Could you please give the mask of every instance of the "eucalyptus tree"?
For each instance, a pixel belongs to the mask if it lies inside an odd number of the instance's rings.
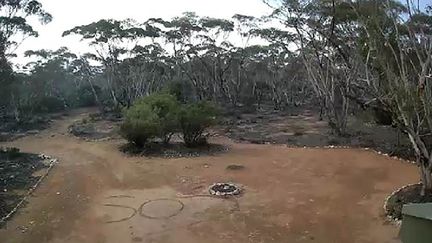
[[[361,94],[371,103],[373,102],[392,114],[394,123],[407,134],[416,156],[416,160],[420,170],[421,181],[423,186],[422,195],[432,193],[432,90],[432,14],[412,6],[410,1],[405,5],[392,1],[375,2],[373,7],[353,5],[356,11],[362,31],[362,40],[364,44],[362,50],[365,64],[367,68],[362,78],[358,80],[357,87],[361,87]]]
[[[160,19],[150,19],[148,23],[161,26],[165,44],[173,48],[173,58],[177,75],[179,79],[185,78],[191,82],[199,99],[211,98],[216,99],[223,98],[232,102],[228,88],[228,71],[232,63],[230,54],[235,47],[228,41],[229,34],[234,30],[234,26],[233,22],[228,20],[205,17],[199,17],[195,13],[187,12],[180,17],[176,17],[169,21]]]
[[[346,1],[336,0],[282,0],[278,1],[268,1],[268,4],[272,6],[275,10],[272,16],[280,21],[290,33],[295,33],[291,37],[293,47],[302,59],[310,82],[320,103],[328,118],[330,124],[338,134],[344,134],[346,129],[349,106],[349,101],[346,94],[350,93],[350,83],[356,76],[357,65],[353,65],[355,60],[353,52],[357,49],[355,26],[349,21],[347,21],[347,14],[346,10],[350,8]]]
[[[172,65],[172,59],[162,47],[157,43],[142,46],[138,45],[131,51],[132,57],[124,59],[120,65],[119,70],[120,73],[123,78],[124,85],[127,90],[124,97],[129,105],[138,98],[152,94],[163,89],[174,77],[174,73]]]
[[[317,96],[323,99],[327,112],[340,134],[346,124],[341,118],[347,117],[338,111],[347,111],[346,105],[349,98],[366,106],[373,106],[390,113],[395,125],[407,134],[417,158],[423,187],[422,194],[432,193],[432,145],[431,141],[432,125],[432,89],[430,83],[432,72],[432,18],[431,13],[412,6],[412,1],[403,2],[388,0],[383,1],[375,0],[350,1],[328,0],[322,1],[310,0],[281,0],[275,8],[274,17],[282,20],[286,27],[295,33],[296,50],[302,59]]]
[[[82,39],[90,42],[90,45],[94,47],[96,53],[93,57],[104,65],[106,77],[106,84],[113,102],[115,106],[126,106],[130,105],[128,100],[124,98],[128,88],[120,74],[119,65],[120,67],[122,61],[138,43],[140,39],[148,36],[153,38],[156,33],[143,28],[137,23],[130,19],[121,21],[109,19],[110,20],[102,20],[86,25],[78,26],[63,33],[63,36],[67,36],[73,34],[80,35]]]
[[[78,87],[77,92],[82,91],[79,89],[84,89],[88,86],[94,98],[94,103],[100,107],[102,106],[102,101],[100,96],[101,92],[100,84],[96,83],[99,77],[102,76],[103,72],[102,68],[98,65],[92,65],[91,62],[95,59],[94,55],[87,53],[82,56],[77,58],[71,62],[69,69],[70,72],[73,76],[76,83]]]
[[[74,62],[77,58],[77,56],[69,51],[65,46],[54,51],[46,50],[30,50],[25,52],[25,57],[31,57],[35,60],[27,64],[26,67],[28,74],[22,74],[21,77],[20,89],[18,109],[25,113],[24,115],[29,115],[34,111],[39,111],[42,106],[64,107],[68,104],[68,100],[71,96],[75,96],[77,92],[74,92],[81,86],[73,75],[71,70]]]
[[[16,95],[14,90],[12,90],[14,79],[14,73],[8,60],[9,56],[13,56],[17,46],[26,38],[30,36],[36,37],[39,35],[28,22],[28,18],[33,17],[37,17],[41,23],[45,24],[50,22],[52,20],[52,16],[44,10],[42,5],[39,1],[33,0],[2,0],[0,3],[0,88],[0,95],[2,98],[0,101],[0,111],[7,110]]]

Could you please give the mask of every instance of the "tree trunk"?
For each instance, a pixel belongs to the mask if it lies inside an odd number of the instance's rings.
[[[429,166],[429,160],[425,158],[421,158],[423,159],[418,159],[418,160],[420,164],[420,173],[422,185],[422,188],[421,195],[424,196],[432,193],[432,173],[431,166]]]

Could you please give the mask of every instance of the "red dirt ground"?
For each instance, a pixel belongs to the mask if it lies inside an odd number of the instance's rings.
[[[128,157],[119,152],[118,146],[125,141],[86,142],[67,134],[67,127],[87,114],[74,114],[62,120],[56,121],[51,128],[37,135],[20,139],[1,146],[15,146],[26,152],[43,153],[59,158],[60,162],[33,195],[26,206],[0,232],[0,242],[11,243],[19,242],[116,243],[123,242],[172,243],[221,243],[314,242],[325,243],[336,242],[389,243],[397,242],[398,228],[385,222],[382,206],[385,197],[398,187],[418,181],[417,167],[367,151],[352,149],[292,149],[284,146],[237,144],[223,137],[215,138],[213,142],[230,145],[231,151],[220,155],[195,158],[163,159]],[[243,185],[245,190],[241,197],[229,200],[206,197],[207,187],[215,182],[233,182]],[[230,171],[225,168],[233,164],[246,166],[243,170]]]

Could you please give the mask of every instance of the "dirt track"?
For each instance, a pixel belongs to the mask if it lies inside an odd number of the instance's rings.
[[[75,242],[116,243],[123,242],[172,243],[176,242],[193,243],[245,242],[258,243],[318,242],[323,243],[338,242],[397,242],[398,229],[386,223],[382,215],[383,200],[392,191],[405,184],[417,182],[418,176],[415,167],[371,152],[359,150],[291,149],[283,146],[236,144],[224,138],[217,138],[214,142],[229,144],[232,150],[219,156],[181,159],[151,159],[123,156],[116,147],[123,141],[89,142],[80,140],[67,134],[67,126],[86,114],[73,114],[67,118],[55,122],[52,127],[38,135],[24,138],[5,145],[15,146],[27,152],[44,153],[59,158],[60,162],[37,190],[29,202],[8,224],[6,229],[0,230],[0,242],[10,243],[15,242]],[[222,200],[199,195],[206,194],[207,186],[218,181],[231,181],[244,185],[246,190],[244,195],[236,200]],[[245,165],[245,170],[227,172],[226,167],[232,164]]]

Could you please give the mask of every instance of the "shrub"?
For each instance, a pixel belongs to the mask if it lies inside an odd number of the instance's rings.
[[[156,94],[143,98],[141,102],[148,104],[156,115],[158,119],[159,124],[158,131],[158,136],[167,144],[170,140],[172,135],[179,130],[178,121],[178,115],[180,107],[175,97],[171,95],[167,94]]]
[[[147,142],[150,139],[154,138],[157,134],[158,126],[159,126],[157,117],[148,104],[142,103],[138,103],[125,112],[125,121],[121,126],[120,131],[121,135],[130,142],[134,144],[139,147],[143,147]]]
[[[60,98],[53,96],[47,96],[41,98],[35,102],[33,103],[33,107],[34,111],[40,113],[59,112],[65,110],[65,105],[64,101]]]
[[[6,157],[8,159],[15,159],[21,157],[20,149],[13,147],[9,148],[0,148],[0,155],[2,155]]]
[[[212,104],[208,102],[198,102],[198,103],[183,105],[183,106],[179,115],[179,120],[182,133],[185,144],[189,147],[193,147],[205,144],[207,143],[207,139],[204,135],[205,129],[215,124],[218,113],[216,107]]]
[[[121,132],[122,136],[139,147],[143,147],[149,140],[159,136],[165,143],[168,143],[172,135],[178,129],[178,114],[179,107],[175,97],[167,94],[155,94],[139,100],[125,113],[125,121],[121,127]]]
[[[70,106],[77,107],[88,107],[97,105],[97,103],[95,95],[91,86],[89,85],[84,85],[70,94],[68,98],[68,103]],[[101,89],[99,86],[93,86],[94,90],[98,96],[102,94]]]
[[[186,103],[192,100],[192,95],[193,97],[192,90],[193,90],[192,86],[188,83],[184,81],[174,81],[169,83],[168,83],[164,89],[165,92],[172,95],[181,103]]]
[[[391,113],[383,109],[378,108],[374,108],[374,112],[375,120],[378,125],[384,125],[389,126],[393,124],[393,118]]]

